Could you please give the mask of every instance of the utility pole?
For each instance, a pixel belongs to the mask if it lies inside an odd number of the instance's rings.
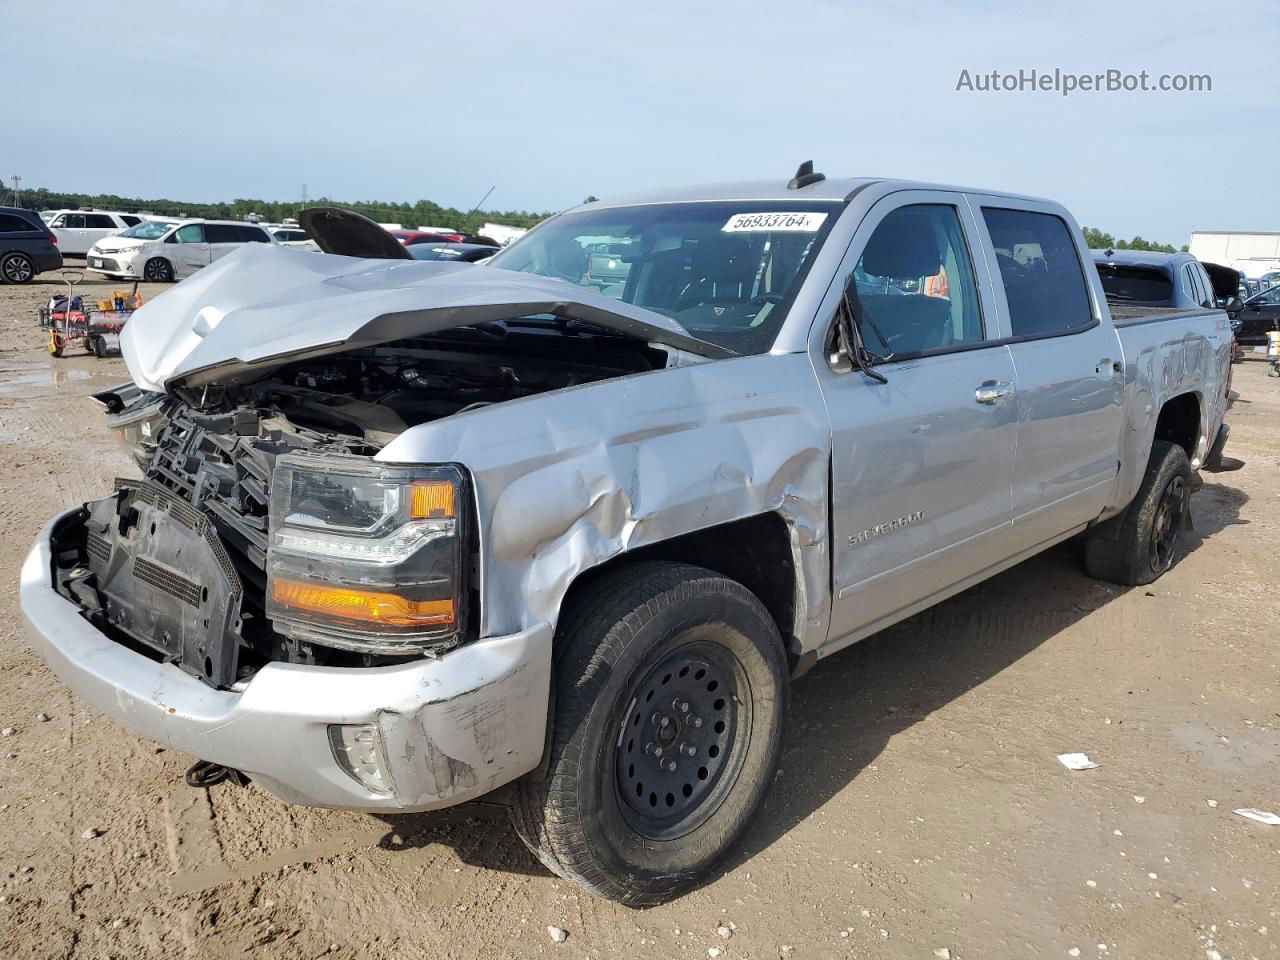
[[[16,174],[12,176],[13,196],[13,207],[20,207],[20,184],[22,177]]]
[[[305,208],[308,202],[308,195],[307,184],[303,183],[301,186],[301,205]]]

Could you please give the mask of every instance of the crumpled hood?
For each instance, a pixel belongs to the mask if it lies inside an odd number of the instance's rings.
[[[675,320],[556,279],[454,262],[372,260],[331,255],[268,244],[248,244],[145,304],[132,315],[121,336],[122,353],[135,383],[147,390],[249,379],[278,364],[474,324],[543,313],[583,321],[709,358],[731,357],[732,352],[689,335]]]

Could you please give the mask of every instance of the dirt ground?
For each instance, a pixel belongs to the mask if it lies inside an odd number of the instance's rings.
[[[669,905],[638,912],[596,900],[546,872],[525,852],[500,811],[476,806],[438,815],[389,818],[287,807],[256,787],[194,791],[181,782],[191,758],[157,747],[83,707],[30,651],[20,626],[16,577],[31,540],[50,514],[108,492],[113,477],[134,471],[105,429],[90,393],[128,378],[122,360],[47,356],[34,311],[58,286],[52,275],[25,288],[0,287],[0,723],[15,730],[0,740],[0,958],[286,958],[705,957],[715,947],[724,959],[794,957],[1008,958],[1050,957],[1263,960],[1280,957],[1280,829],[1244,820],[1233,808],[1280,810],[1280,589],[1275,576],[1280,530],[1280,385],[1256,358],[1236,367],[1231,453],[1247,462],[1238,472],[1211,475],[1193,499],[1194,529],[1178,567],[1151,588],[1126,589],[1089,580],[1081,571],[1078,544],[1065,544],[825,662],[796,684],[786,755],[762,816],[720,878]],[[1084,751],[1102,766],[1069,773],[1054,755]],[[564,943],[551,942],[548,924],[569,931]]]

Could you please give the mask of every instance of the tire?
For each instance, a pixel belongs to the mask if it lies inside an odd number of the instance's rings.
[[[1176,561],[1181,534],[1188,521],[1192,476],[1187,454],[1180,445],[1155,439],[1143,481],[1134,499],[1124,512],[1093,530],[1086,543],[1085,568],[1089,576],[1124,585],[1141,585],[1151,583],[1173,567]]]
[[[30,282],[34,277],[36,273],[33,262],[30,257],[22,253],[12,252],[0,259],[0,277],[5,283],[16,284],[25,284]]]
[[[162,257],[156,257],[149,260],[144,264],[143,275],[144,281],[149,282],[164,283],[173,282],[174,276],[172,264],[166,259]]]
[[[602,575],[566,612],[556,642],[554,716],[548,769],[517,782],[512,814],[516,830],[541,862],[556,874],[604,898],[637,907],[661,903],[697,885],[733,849],[755,815],[776,772],[789,696],[787,662],[777,627],[759,600],[740,584],[703,568],[677,563],[643,563]]]
[[[105,341],[101,334],[91,338],[90,349],[94,356],[100,359],[106,357],[108,353]]]

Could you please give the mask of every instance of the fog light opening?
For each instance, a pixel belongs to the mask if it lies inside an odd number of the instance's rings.
[[[390,795],[395,792],[386,760],[380,728],[376,723],[364,724],[337,724],[328,726],[328,735],[334,757],[340,768],[349,776],[371,792],[382,795]]]

